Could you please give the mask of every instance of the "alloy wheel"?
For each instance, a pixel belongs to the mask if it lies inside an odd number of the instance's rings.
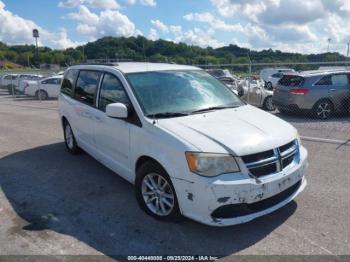
[[[329,102],[325,101],[325,102],[320,103],[317,108],[316,112],[318,117],[324,119],[328,118],[330,115],[332,111],[331,104],[330,106]]]
[[[142,181],[142,196],[145,203],[149,210],[153,213],[159,216],[166,216],[170,214],[174,208],[175,204],[175,197],[172,189],[170,185],[167,180],[160,175],[156,173],[152,173],[145,176]]]
[[[266,105],[266,109],[269,111],[274,111],[276,109],[273,103],[272,97],[268,97],[266,100],[265,105]]]

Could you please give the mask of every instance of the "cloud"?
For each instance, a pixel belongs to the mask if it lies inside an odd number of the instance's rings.
[[[105,9],[118,9],[121,7],[120,6],[116,0],[67,0],[59,2],[58,6],[60,7],[67,8],[72,8],[77,7],[81,5],[85,5],[92,8]]]
[[[68,37],[67,31],[65,28],[61,28],[58,33],[52,34],[49,33],[50,38],[53,45],[54,46],[59,49],[66,49],[70,47],[75,47],[82,44],[81,42],[73,41]]]
[[[155,41],[156,40],[159,38],[157,30],[153,28],[151,28],[149,32],[148,39]]]
[[[133,5],[137,3],[140,3],[141,5],[148,6],[153,6],[153,7],[157,5],[155,0],[126,0],[128,4]]]
[[[283,48],[283,50],[291,50],[295,52],[303,52],[312,53],[320,51],[325,51],[325,39],[331,37],[333,40],[332,51],[343,51],[345,42],[350,40],[349,34],[350,14],[350,0],[245,0],[211,0],[212,4],[221,18],[214,17],[217,20],[239,20],[244,29],[239,38],[241,42],[245,42],[249,44],[254,48]],[[215,25],[210,25],[213,29]]]
[[[80,44],[69,39],[66,31],[63,27],[57,32],[50,32],[41,27],[32,21],[18,16],[7,10],[5,4],[0,0],[0,41],[4,42],[8,44],[33,44],[34,40],[32,36],[32,30],[35,28],[40,31],[39,45],[47,45],[54,48],[63,49],[70,47],[74,47]]]
[[[77,32],[84,35],[87,35],[91,38],[97,38],[105,36],[124,36],[128,37],[140,33],[136,29],[134,23],[131,22],[127,16],[116,10],[104,10],[97,14],[90,11],[87,7],[82,5],[78,8],[77,12],[72,12],[65,16],[65,17],[79,22],[76,28]]]
[[[169,32],[168,26],[164,24],[164,23],[159,20],[151,20],[151,24],[155,27],[161,31],[165,33]]]
[[[286,24],[295,24],[302,25],[311,22],[315,21],[322,18],[326,15],[326,11],[321,1],[317,0],[310,0],[306,1],[296,0],[280,0],[279,4],[273,4],[269,5],[265,12],[258,13],[258,20],[263,23],[275,25]]]
[[[184,16],[183,18],[188,21],[194,21],[203,23],[207,23],[212,28],[216,30],[224,31],[229,32],[241,32],[243,31],[243,27],[240,23],[236,24],[229,24],[220,19],[217,18],[209,12],[204,12],[206,13],[190,13]]]
[[[85,25],[97,25],[99,22],[99,16],[96,14],[91,12],[86,6],[82,5],[80,6],[79,6],[78,10],[79,11],[70,13],[63,17],[64,18],[66,18],[78,21],[84,24]]]

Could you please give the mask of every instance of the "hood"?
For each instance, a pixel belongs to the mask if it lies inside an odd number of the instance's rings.
[[[178,136],[195,147],[197,151],[216,153],[223,153],[232,152],[237,156],[242,156],[265,151],[281,146],[290,142],[297,138],[297,132],[295,128],[286,122],[271,114],[249,105],[233,109],[218,110],[211,112],[183,117],[159,120],[158,123],[161,127]]]

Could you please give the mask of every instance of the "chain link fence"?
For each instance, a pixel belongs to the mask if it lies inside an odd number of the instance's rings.
[[[297,127],[301,134],[305,137],[329,139],[343,142],[350,139],[350,69],[349,60],[339,62],[285,63],[264,63],[196,65],[206,70],[225,84],[230,88],[247,103],[260,108],[283,119]],[[63,69],[58,71],[42,70],[0,71],[0,84],[2,94],[14,99],[31,99],[37,100],[46,99],[48,96],[41,96],[41,86],[39,80],[62,73]],[[24,91],[26,83],[36,86],[35,92],[29,95]],[[32,76],[39,79],[26,79]]]
[[[208,65],[197,65],[207,71],[225,84],[240,96],[242,100],[250,104],[263,109],[287,121],[297,127],[302,136],[306,139],[312,140],[316,139],[341,144],[349,144],[350,134],[350,66],[349,61],[342,61],[338,62],[316,62],[294,63],[258,63],[236,64]]]

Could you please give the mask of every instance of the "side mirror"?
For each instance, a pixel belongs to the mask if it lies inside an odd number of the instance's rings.
[[[106,109],[106,113],[108,117],[114,118],[125,119],[128,117],[128,109],[126,105],[121,103],[115,103],[107,105]]]

